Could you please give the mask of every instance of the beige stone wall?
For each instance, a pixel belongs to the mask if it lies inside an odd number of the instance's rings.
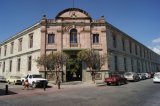
[[[38,73],[38,68],[36,63],[35,60],[39,55],[40,57],[40,42],[41,36],[40,28],[36,27],[38,28],[32,29],[32,28],[36,26],[33,26],[29,28],[22,32],[18,35],[8,40],[7,42],[2,44],[1,46],[2,50],[1,49],[1,54],[0,63],[1,61],[0,73],[1,75],[5,75],[7,77],[11,75],[16,75],[23,76],[29,73]],[[33,47],[31,48],[29,48],[29,34],[30,34],[33,33]],[[31,56],[32,56],[32,66],[31,71],[28,71],[28,57]],[[19,39],[21,39],[22,37],[22,51],[18,51]],[[20,71],[17,71],[18,63],[18,58],[22,59],[21,60],[21,64]],[[13,54],[10,53],[11,47],[11,42],[14,42],[13,53]],[[6,56],[4,56],[4,45],[7,45],[7,51]],[[10,73],[9,69],[10,65],[10,60],[12,60],[12,69]],[[3,72],[3,63],[5,60],[5,72]]]

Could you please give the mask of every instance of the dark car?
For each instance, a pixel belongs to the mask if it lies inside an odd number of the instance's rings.
[[[106,77],[104,82],[108,84],[106,85],[110,85],[113,84],[119,86],[122,84],[127,84],[127,79],[123,77],[125,76],[121,75],[117,75],[119,74],[116,75],[112,75],[108,78],[107,79]]]

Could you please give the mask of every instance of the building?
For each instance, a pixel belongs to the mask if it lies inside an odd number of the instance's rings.
[[[107,53],[109,57],[106,63],[102,68],[96,75],[96,79],[103,82],[104,77],[110,72],[125,72],[129,71],[140,72],[149,72],[154,71],[152,72],[160,71],[160,56],[151,50],[128,35],[118,29],[104,20],[106,19],[102,15],[98,20],[94,20],[86,11],[76,8],[69,8],[62,11],[53,19],[49,19],[45,16],[43,16],[42,20],[34,25],[24,30],[5,41],[0,44],[0,74],[7,77],[11,75],[16,75],[23,76],[29,73],[39,73],[44,75],[44,72],[43,68],[37,67],[37,63],[35,61],[40,55],[56,51],[63,51],[69,54],[71,58],[75,58],[76,54],[81,50],[90,48],[98,50],[101,53]],[[81,67],[78,71],[80,76],[75,80],[86,81],[91,81],[91,77],[90,72],[87,71],[85,64],[81,63]],[[63,70],[62,81],[71,81],[70,76],[67,72],[65,66]],[[48,71],[48,79],[50,73]]]

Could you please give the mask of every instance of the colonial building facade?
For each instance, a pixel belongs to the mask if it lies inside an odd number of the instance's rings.
[[[86,49],[94,49],[102,53],[108,53],[108,58],[106,63],[98,73],[96,77],[97,81],[103,81],[104,77],[107,77],[108,73],[113,72],[125,72],[129,71],[136,72],[155,72],[160,71],[160,56],[151,50],[128,35],[118,29],[104,20],[106,19],[102,15],[98,20],[94,20],[86,11],[76,8],[69,8],[62,11],[53,19],[49,19],[45,16],[43,16],[42,20],[34,25],[22,31],[9,39],[5,41],[0,44],[0,75],[3,75],[7,77],[11,75],[15,75],[24,76],[30,73],[39,73],[44,75],[44,71],[43,68],[37,66],[37,63],[34,61],[41,55],[56,51],[62,51],[69,54],[70,58],[75,58],[77,53],[81,50]],[[85,81],[91,81],[91,75],[83,61],[80,65],[80,69],[78,70],[79,74],[76,80]],[[63,70],[62,79],[64,81],[69,81],[73,80],[67,71],[67,67],[64,66]],[[47,71],[48,79],[50,73]]]

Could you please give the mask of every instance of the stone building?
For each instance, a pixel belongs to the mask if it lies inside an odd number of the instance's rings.
[[[7,77],[11,75],[15,75],[24,76],[29,73],[39,73],[44,75],[44,71],[42,68],[38,67],[35,61],[40,55],[56,51],[63,51],[69,54],[71,58],[75,58],[77,53],[81,50],[86,49],[93,49],[97,50],[101,53],[108,53],[108,58],[105,65],[103,66],[101,70],[97,73],[96,78],[97,81],[103,81],[104,77],[106,77],[109,72],[125,72],[129,71],[140,72],[153,72],[160,71],[160,56],[145,46],[126,34],[107,22],[103,16],[96,20],[92,19],[92,18],[86,11],[76,8],[69,8],[62,11],[53,19],[49,19],[45,16],[43,16],[42,20],[34,25],[22,31],[10,38],[0,44],[0,75],[3,75]],[[85,64],[81,62],[79,71],[79,77],[75,80],[86,81],[91,81],[91,77],[90,72],[88,72]],[[64,67],[62,77],[63,81],[72,81],[71,76],[67,74],[66,67]],[[47,71],[48,76],[51,74]]]

